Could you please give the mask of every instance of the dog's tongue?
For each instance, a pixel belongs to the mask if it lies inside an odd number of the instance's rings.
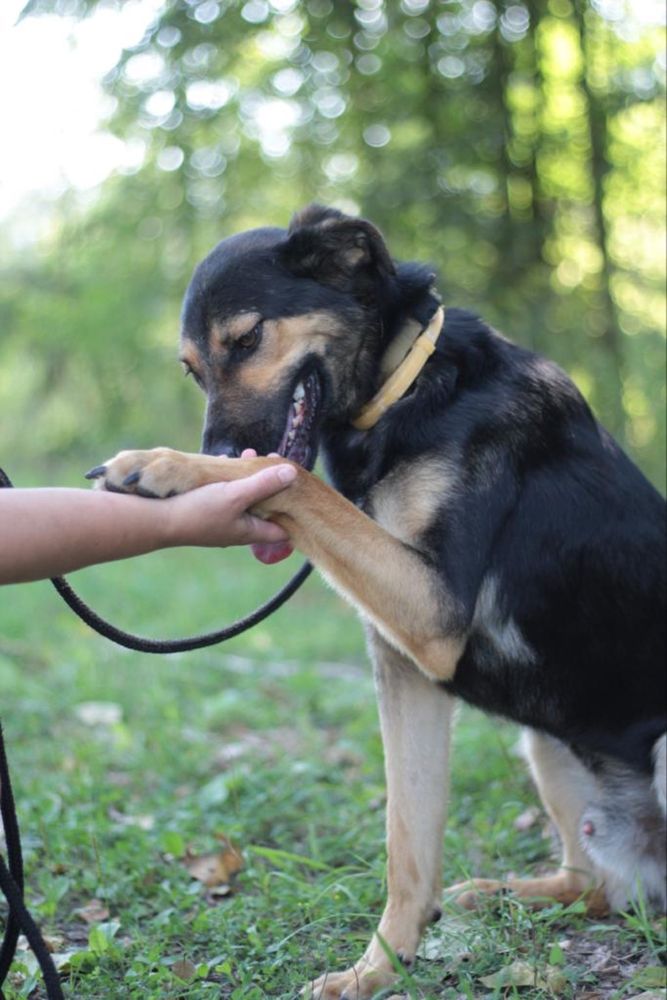
[[[277,542],[275,543],[256,543],[251,545],[252,552],[256,559],[265,564],[273,564],[283,560],[293,553],[293,546],[286,542]]]

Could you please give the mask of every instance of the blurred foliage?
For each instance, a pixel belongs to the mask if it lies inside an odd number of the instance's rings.
[[[665,443],[664,316],[664,43],[661,31],[636,19],[631,0],[401,0],[269,0],[166,0],[138,46],[124,52],[105,83],[116,104],[109,126],[131,148],[137,166],[108,180],[95,204],[81,208],[72,193],[60,203],[51,234],[31,255],[10,253],[0,295],[0,401],[5,451],[36,459],[99,447],[164,443],[195,448],[201,401],[183,389],[169,367],[176,350],[178,303],[193,264],[223,235],[257,224],[286,224],[293,211],[312,198],[364,214],[380,224],[396,256],[433,261],[445,301],[475,309],[515,339],[553,357],[571,373],[594,407],[655,482],[663,483]],[[104,0],[30,0],[23,15],[93,16]]]

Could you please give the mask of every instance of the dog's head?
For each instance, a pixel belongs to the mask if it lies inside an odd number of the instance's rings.
[[[202,450],[210,454],[239,454],[243,448],[253,447],[262,455],[274,450],[310,469],[315,461],[321,429],[325,424],[347,421],[373,392],[382,323],[381,308],[395,268],[378,230],[365,220],[348,217],[335,210],[312,205],[296,216],[288,230],[262,227],[223,240],[196,269],[184,301],[181,359],[208,397]]]

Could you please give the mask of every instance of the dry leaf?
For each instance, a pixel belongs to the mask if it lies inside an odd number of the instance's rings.
[[[171,970],[174,975],[185,982],[189,982],[195,978],[197,973],[196,966],[188,959],[182,959],[173,963]]]
[[[540,989],[546,989],[554,993],[560,992],[567,986],[568,980],[561,970],[552,966],[547,966],[543,974],[527,962],[518,960],[488,976],[480,977],[480,982],[490,988],[510,986],[519,987],[532,987]]]
[[[57,971],[67,973],[71,971],[71,965],[72,959],[81,954],[86,954],[80,949],[73,949],[68,951],[51,954],[51,959]],[[34,975],[39,969],[39,965],[36,958],[32,952],[27,952],[20,956],[20,962],[27,968],[29,975]]]
[[[43,934],[42,936],[47,948],[50,953],[55,953],[61,951],[65,946],[66,942],[63,936],[56,934],[51,935]]]
[[[659,988],[659,989],[641,993],[630,998],[627,1000],[667,1000],[667,988]]]
[[[201,855],[192,855],[189,851],[184,861],[185,866],[191,876],[209,888],[216,888],[216,895],[222,895],[227,894],[219,888],[228,885],[243,866],[243,860],[241,855],[225,837],[219,837],[223,846],[220,851]]]
[[[105,921],[109,918],[110,914],[108,908],[98,899],[94,898],[84,906],[79,908],[74,911],[76,915],[82,918],[86,923],[90,924]]]
[[[646,990],[657,989],[659,990],[667,987],[667,970],[662,966],[647,966],[639,971],[633,976],[632,981],[635,986]]]
[[[56,953],[51,956],[57,971],[66,973],[71,971],[71,962],[73,958],[81,953],[81,949],[76,949],[65,952]]]

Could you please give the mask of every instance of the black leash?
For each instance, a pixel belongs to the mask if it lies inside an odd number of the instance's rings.
[[[0,725],[0,810],[7,848],[8,866],[0,854],[0,889],[10,905],[0,955],[0,1000],[4,1000],[2,988],[15,955],[19,932],[24,933],[42,971],[47,1000],[64,1000],[59,977],[39,929],[27,910],[23,901],[23,866],[19,830]],[[306,561],[297,572],[273,597],[247,616],[217,631],[188,638],[171,640],[158,640],[137,636],[118,628],[101,617],[84,602],[63,577],[53,577],[50,581],[60,596],[83,621],[102,636],[122,646],[144,653],[165,654],[195,650],[223,642],[246,631],[269,616],[286,602],[305,581],[312,571],[312,565]],[[13,483],[0,467],[0,488],[13,488]]]
[[[26,908],[23,899],[23,865],[19,830],[9,772],[4,746],[3,732],[0,724],[0,811],[7,849],[8,866],[0,854],[0,888],[10,906],[0,953],[0,1000],[4,1000],[2,988],[14,957],[20,931],[25,935],[38,963],[43,976],[47,1000],[64,1000],[58,973],[39,929]]]
[[[281,607],[303,584],[312,571],[312,565],[306,561],[297,572],[273,597],[247,616],[217,631],[188,638],[169,640],[157,640],[138,636],[120,629],[101,617],[84,602],[63,577],[53,577],[50,581],[63,600],[90,627],[104,637],[124,647],[145,653],[166,654],[189,651],[220,643],[232,638],[255,626]],[[13,483],[0,467],[0,488],[13,488]]]

